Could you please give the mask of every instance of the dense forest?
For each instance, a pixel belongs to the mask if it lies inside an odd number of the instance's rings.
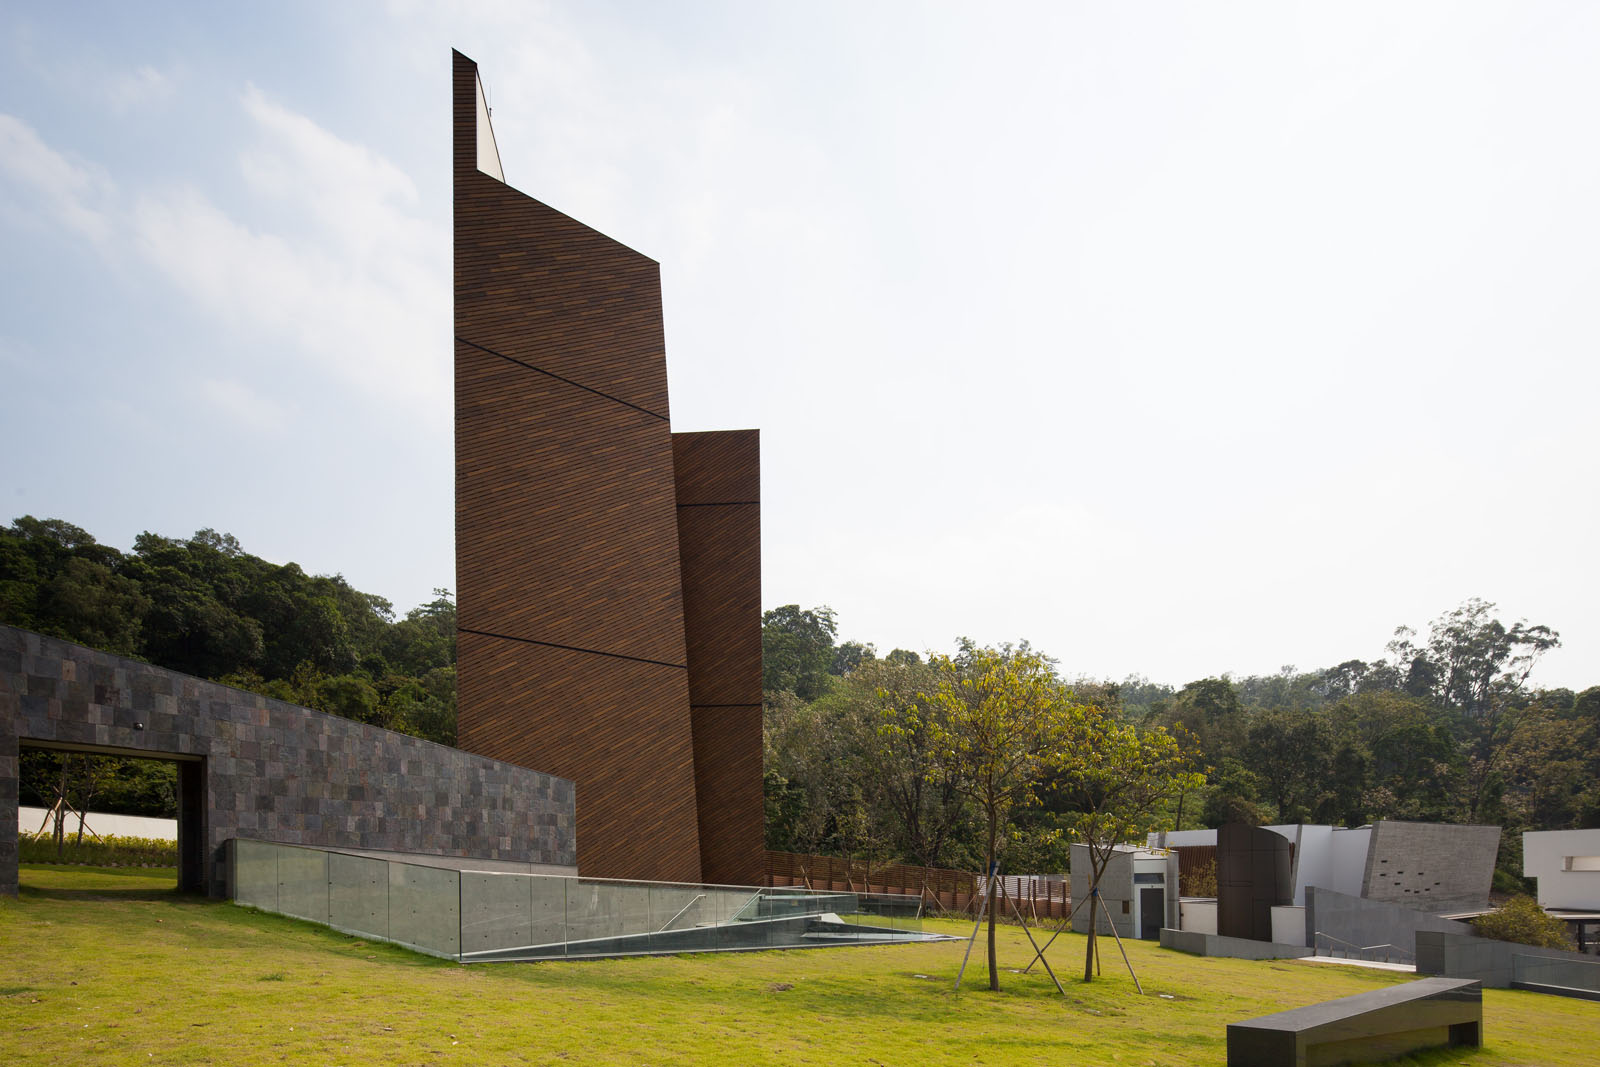
[[[1501,622],[1492,604],[1471,600],[1433,621],[1426,636],[1404,627],[1395,631],[1383,658],[1265,676],[1203,678],[1176,688],[1133,677],[1120,682],[1067,678],[1078,700],[1102,707],[1135,726],[1167,726],[1179,736],[1208,783],[1167,813],[1172,828],[1213,827],[1230,820],[1264,824],[1302,821],[1354,825],[1382,818],[1501,825],[1504,830],[1497,882],[1507,889],[1520,872],[1520,831],[1600,826],[1600,686],[1574,691],[1529,687],[1528,676],[1540,655],[1560,642],[1549,626]],[[980,852],[974,814],[951,783],[934,772],[907,777],[884,722],[932,689],[932,669],[916,653],[898,648],[881,657],[871,645],[838,639],[834,612],[790,605],[767,612],[764,619],[767,831],[771,849],[904,859],[921,864],[976,869]],[[1071,812],[1072,792],[1045,785],[1016,816],[1008,870],[1062,870],[1063,837],[1051,831]]]
[[[1520,830],[1600,826],[1600,688],[1540,690],[1527,683],[1536,661],[1560,639],[1550,626],[1501,622],[1492,604],[1471,600],[1433,621],[1426,635],[1401,627],[1375,661],[1351,659],[1324,669],[1196,680],[1177,688],[1148,681],[1063,678],[1077,700],[1106,709],[1127,724],[1172,728],[1208,784],[1179,799],[1167,816],[1173,827],[1307,821],[1354,825],[1380,817],[1503,825],[1502,871],[1520,872]],[[248,554],[234,537],[205,529],[184,540],[143,533],[126,554],[62,520],[22,517],[0,531],[0,618],[3,622],[446,744],[455,741],[455,608],[448,591],[399,618],[385,598],[355,590],[341,577],[316,576]],[[934,669],[919,653],[840,639],[832,610],[786,605],[763,616],[767,830],[769,847],[977,869],[981,852],[978,816],[937,753],[906,748],[906,733],[884,727],[916,709],[936,686]],[[73,778],[79,802],[92,789],[96,807],[146,814],[171,814],[171,773],[149,761],[84,762]],[[1014,819],[1007,869],[1060,870],[1064,865],[1060,827],[1074,801],[1072,789],[1045,781]],[[24,767],[24,803],[47,803],[69,767],[54,753],[29,752]],[[951,660],[958,669],[976,649],[964,640]]]
[[[455,607],[447,590],[436,589],[436,599],[396,619],[389,600],[353,589],[342,577],[310,576],[294,563],[277,565],[246,553],[234,537],[207,529],[185,540],[141,533],[128,553],[99,543],[83,529],[60,520],[22,517],[0,531],[0,622],[17,626],[445,744],[455,742]],[[93,797],[96,808],[133,814],[171,815],[175,810],[174,779],[169,765],[144,761],[103,761],[29,750],[22,766],[23,803],[49,806],[60,783],[70,781],[75,805]]]

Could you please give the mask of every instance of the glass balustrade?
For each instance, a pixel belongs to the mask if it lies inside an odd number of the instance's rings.
[[[232,844],[232,894],[238,903],[314,921],[363,937],[388,940],[426,953],[471,962],[560,959],[891,943],[943,939],[922,933],[920,899],[902,895],[618,880],[474,870],[466,859],[458,867],[425,865],[392,858],[238,839]]]

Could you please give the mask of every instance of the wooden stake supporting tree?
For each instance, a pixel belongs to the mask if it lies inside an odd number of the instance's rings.
[[[959,789],[974,802],[986,821],[985,868],[989,873],[979,914],[988,916],[989,989],[999,991],[996,937],[999,855],[1014,808],[1031,798],[1038,782],[1064,758],[1065,741],[1076,732],[1074,724],[1087,713],[1056,677],[1051,662],[1028,647],[979,648],[965,641],[959,655],[934,659],[939,684],[933,693],[919,695],[919,707],[905,708],[887,716],[883,731],[906,730],[923,702],[938,713],[923,717],[943,766],[958,770]]]
[[[1205,782],[1175,737],[1159,726],[1142,732],[1096,707],[1084,726],[1080,752],[1063,783],[1075,812],[1067,821],[1074,838],[1086,846],[1089,863],[1089,898],[1097,900],[1109,920],[1110,916],[1099,893],[1101,879],[1112,858],[1125,843],[1141,839],[1158,824],[1168,803]],[[1095,975],[1097,924],[1090,916],[1083,980],[1090,981]],[[1113,936],[1121,943],[1112,923]]]

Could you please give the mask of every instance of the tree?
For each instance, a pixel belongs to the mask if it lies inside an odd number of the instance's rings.
[[[1529,896],[1515,896],[1491,912],[1472,919],[1472,924],[1480,937],[1554,949],[1572,949],[1573,945],[1564,922],[1548,914]]]
[[[914,659],[888,659],[859,668],[847,681],[846,686],[872,686],[873,728],[866,739],[868,764],[872,767],[884,807],[895,823],[902,852],[922,866],[934,867],[950,866],[953,837],[969,822],[967,801],[959,768],[941,758],[937,738],[945,728],[943,705],[924,695],[937,689],[937,668]]]
[[[1478,821],[1481,809],[1502,780],[1502,750],[1514,734],[1520,710],[1526,705],[1524,686],[1539,657],[1560,644],[1559,634],[1547,626],[1518,622],[1508,627],[1493,616],[1495,604],[1474,598],[1431,622],[1429,640],[1419,647],[1410,628],[1401,627],[1388,647],[1396,662],[1406,664],[1406,688],[1411,694],[1429,697],[1457,716],[1467,743],[1463,782],[1465,817],[1468,822]]]
[[[1201,756],[1208,763],[1216,764],[1226,757],[1241,752],[1244,746],[1247,717],[1231,681],[1223,676],[1190,682],[1170,700],[1159,700],[1151,706],[1150,722],[1171,727],[1180,726],[1193,738]]]
[[[854,641],[845,641],[836,648],[830,668],[830,673],[838,677],[846,676],[863,664],[876,661],[876,650],[873,644]]]
[[[1201,821],[1206,827],[1217,828],[1226,823],[1239,822],[1248,825],[1262,825],[1268,820],[1257,802],[1257,785],[1255,777],[1249,768],[1234,758],[1224,758],[1210,781],[1200,817]]]
[[[766,833],[768,848],[807,854],[820,852],[828,843],[837,843],[840,820],[848,818],[857,784],[853,776],[860,763],[853,755],[853,741],[860,731],[835,708],[804,701],[792,692],[781,690],[768,693],[764,708],[764,779],[768,817]]]
[[[1192,768],[1192,759],[1161,726],[1142,731],[1131,725],[1119,723],[1096,707],[1077,723],[1079,738],[1069,765],[1069,779],[1076,798],[1076,812],[1067,819],[1074,837],[1086,844],[1090,862],[1090,909],[1098,902],[1099,881],[1119,845],[1142,837],[1157,827],[1168,805],[1185,790],[1197,788],[1205,779]],[[1084,981],[1092,981],[1098,922],[1091,909],[1086,948]]]
[[[1085,711],[1059,682],[1050,662],[1027,645],[979,648],[964,638],[957,657],[938,656],[931,661],[938,677],[937,687],[925,697],[938,710],[927,725],[945,763],[956,770],[961,789],[976,805],[984,820],[990,990],[999,990],[996,938],[996,895],[999,853],[1015,807],[1029,800],[1046,771],[1064,760],[1064,745]]]
[[[833,665],[834,644],[837,628],[834,611],[826,606],[805,610],[792,603],[764,612],[762,635],[763,659],[763,689],[769,692],[793,692],[805,701],[814,700],[828,689],[831,683],[830,669]]]
[[[1330,744],[1326,729],[1318,717],[1305,712],[1280,710],[1260,713],[1248,730],[1246,752],[1255,771],[1255,777],[1277,808],[1277,822],[1284,823],[1303,821],[1315,804],[1320,786],[1327,779],[1326,754]]]

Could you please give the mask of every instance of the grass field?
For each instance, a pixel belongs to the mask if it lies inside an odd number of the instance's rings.
[[[583,962],[462,966],[351,938],[328,929],[174,893],[172,871],[24,866],[21,898],[0,901],[0,1064],[141,1064],[879,1064],[1222,1065],[1226,1022],[1392,984],[1408,976],[1353,967],[1195,958],[1136,941],[1128,947],[1147,994],[1137,995],[1111,942],[1104,945],[1104,979],[1081,983],[1083,939],[1064,935],[1049,954],[1068,991],[1063,999],[1042,974],[1002,974],[1002,993],[987,993],[981,968],[968,970],[971,991],[950,992],[964,945],[955,943]],[[1436,1052],[1404,1062],[1420,1064],[1591,1065],[1600,1028],[1600,1004],[1492,989],[1485,994],[1485,1049]],[[1020,968],[1031,956],[1020,928],[1001,929],[1001,966]],[[965,933],[971,926],[935,922],[933,928]]]

